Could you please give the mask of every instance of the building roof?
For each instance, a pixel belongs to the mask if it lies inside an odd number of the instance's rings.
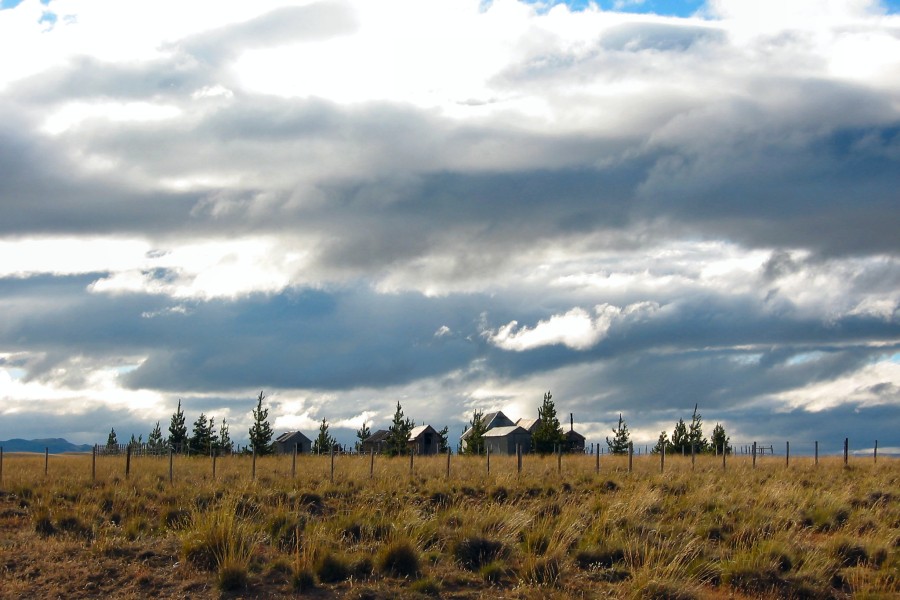
[[[385,441],[388,437],[390,433],[389,430],[378,430],[371,435],[362,442],[365,443],[377,443]]]
[[[578,440],[583,441],[586,439],[583,435],[571,429],[565,432],[564,431],[564,436],[570,441],[574,440]]]
[[[519,433],[528,435],[529,432],[523,428],[517,425],[512,426],[496,427],[489,430],[484,434],[484,438],[493,437],[505,437],[514,433],[519,434]]]
[[[487,431],[497,427],[503,427],[512,426],[516,425],[501,411],[497,411],[483,414],[482,421]],[[460,437],[461,440],[467,438],[473,428],[469,427]]]
[[[309,443],[311,440],[305,436],[302,432],[298,431],[290,431],[292,432],[287,432],[277,437],[275,441],[279,443],[285,443],[289,442],[294,441],[295,443],[300,440],[304,440]]]
[[[540,423],[540,418],[531,419],[521,418],[516,421],[516,425],[520,426],[529,431],[533,432],[534,428]]]
[[[410,432],[408,440],[413,441],[425,432],[430,429],[432,433],[437,434],[437,432],[432,426],[428,425],[424,425],[413,428]]]

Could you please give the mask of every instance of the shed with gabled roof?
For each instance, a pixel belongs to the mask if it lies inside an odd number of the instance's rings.
[[[496,427],[488,431],[484,435],[485,447],[492,453],[509,455],[516,454],[517,445],[521,447],[523,453],[529,452],[531,448],[531,434],[521,426],[513,425],[512,426]]]
[[[415,453],[421,455],[431,455],[440,453],[440,435],[431,425],[424,425],[413,428],[410,432],[408,440],[408,447]]]
[[[299,431],[293,431],[284,433],[276,438],[274,442],[274,449],[277,454],[289,454],[293,453],[295,448],[299,454],[311,452],[312,441]]]

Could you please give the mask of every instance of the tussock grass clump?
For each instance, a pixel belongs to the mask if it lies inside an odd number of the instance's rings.
[[[377,564],[379,571],[386,575],[404,578],[413,578],[418,576],[421,571],[419,552],[413,544],[406,540],[398,540],[386,545],[378,555]]]
[[[345,558],[329,551],[327,551],[319,557],[315,570],[316,574],[320,582],[325,583],[335,583],[343,581],[349,578],[352,573],[351,567]]]
[[[461,539],[454,545],[453,554],[457,561],[465,568],[474,571],[504,556],[505,550],[503,543],[499,541],[478,536],[472,536]]]
[[[314,589],[316,585],[315,577],[311,569],[303,567],[295,570],[291,579],[291,585],[294,590],[301,593]]]

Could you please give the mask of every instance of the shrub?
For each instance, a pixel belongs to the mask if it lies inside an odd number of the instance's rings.
[[[315,576],[309,568],[301,568],[294,571],[291,581],[292,588],[298,592],[305,592],[315,588]]]
[[[346,580],[351,574],[351,570],[346,560],[341,557],[326,551],[319,560],[316,569],[316,574],[320,582],[325,583],[335,583]]]
[[[420,560],[418,552],[414,546],[408,541],[396,541],[385,547],[379,555],[378,560],[378,568],[383,574],[399,577],[416,577],[420,572]]]
[[[476,570],[500,557],[504,554],[504,547],[501,542],[481,537],[472,536],[463,539],[457,542],[454,548],[454,556],[460,563],[464,567],[470,570]]]

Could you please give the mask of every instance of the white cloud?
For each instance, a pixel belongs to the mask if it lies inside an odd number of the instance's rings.
[[[890,359],[886,359],[866,366],[853,373],[831,380],[807,385],[802,388],[788,391],[777,395],[776,399],[781,405],[780,410],[791,410],[800,409],[812,412],[817,412],[830,409],[847,404],[855,405],[862,408],[886,405],[900,407],[900,362]]]
[[[561,315],[555,315],[546,320],[539,321],[533,328],[520,327],[517,321],[512,321],[495,331],[486,331],[485,335],[491,343],[502,349],[519,352],[550,345],[564,345],[576,350],[585,350],[597,344],[606,334],[615,321],[637,313],[653,312],[657,308],[647,302],[622,308],[606,304],[596,306],[593,316],[583,309],[576,307]]]

